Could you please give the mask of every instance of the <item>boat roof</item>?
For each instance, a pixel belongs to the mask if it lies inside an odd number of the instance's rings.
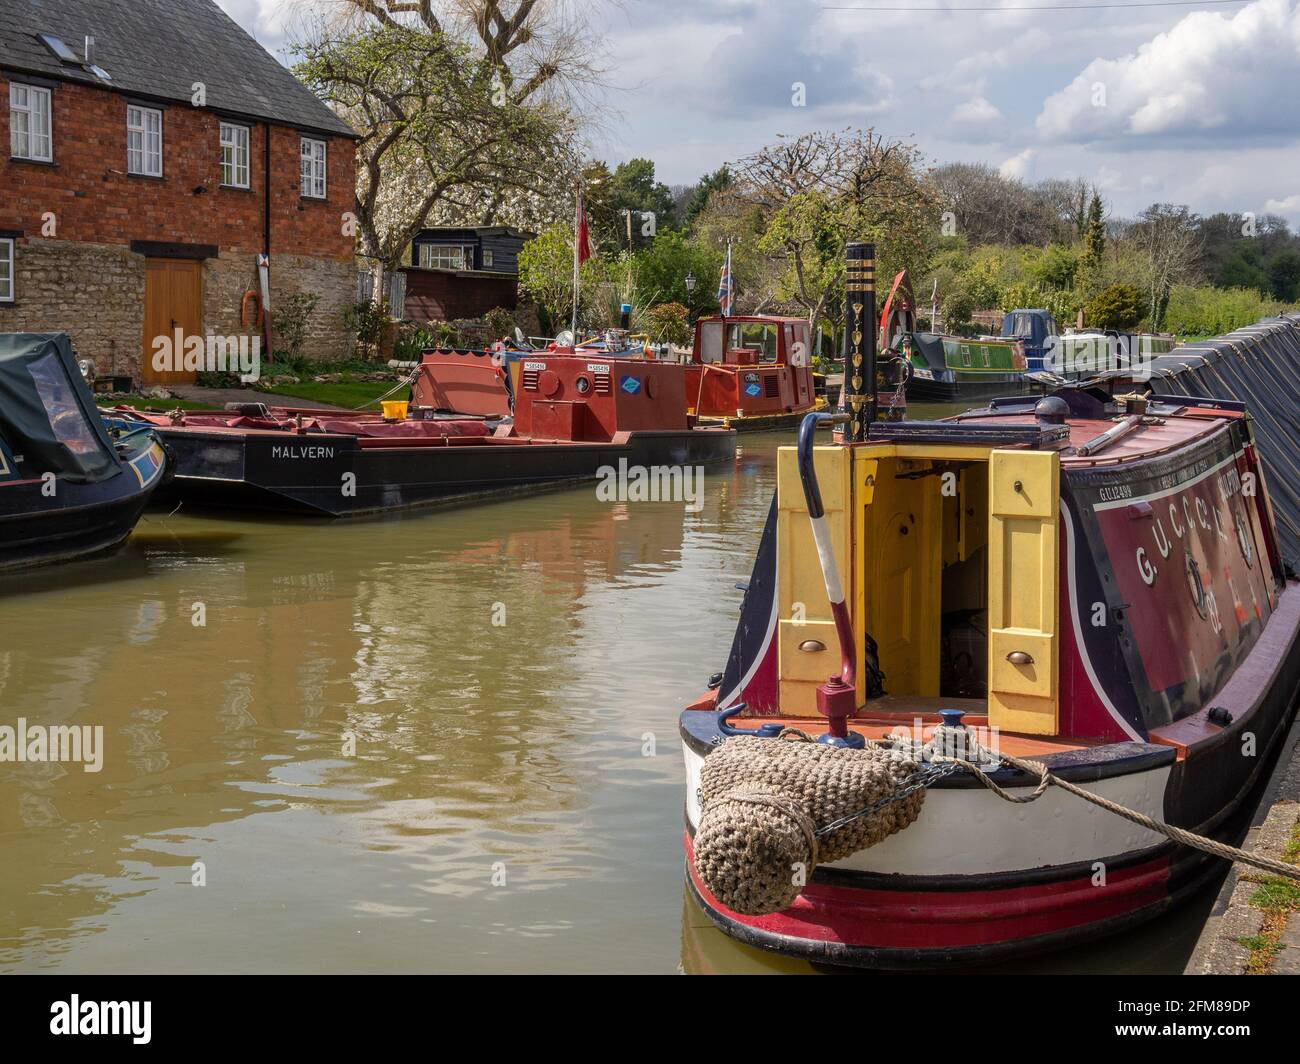
[[[1240,412],[1181,407],[1175,414],[1162,409],[1160,413],[1094,456],[1082,456],[1070,452],[1116,426],[1120,421],[1107,417],[1067,417],[1068,442],[1059,445],[1063,450],[1061,461],[1063,467],[1074,468],[1102,467],[1136,459],[1152,458],[1184,448],[1190,443],[1212,435],[1231,421],[1243,417]],[[1038,423],[1033,413],[1007,413],[982,416],[963,416],[960,424],[1037,427]]]
[[[713,323],[717,322],[730,323],[798,323],[807,324],[807,319],[802,317],[779,315],[730,315],[726,316],[716,315],[710,315],[698,318],[697,323]]]
[[[77,366],[71,341],[65,333],[0,333],[0,433],[16,458],[21,455],[20,473],[24,479],[50,473],[74,482],[99,482],[119,473],[121,465],[90,391]]]

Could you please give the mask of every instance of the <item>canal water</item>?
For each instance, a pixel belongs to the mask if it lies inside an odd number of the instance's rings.
[[[723,664],[774,482],[775,449],[790,435],[745,436],[735,465],[708,472],[699,513],[680,503],[606,503],[586,488],[458,510],[359,523],[245,519],[150,512],[117,556],[0,580],[0,723],[103,727],[103,766],[0,763],[0,971],[103,972],[814,972],[812,967],[741,946],[714,929],[684,894],[682,859],[683,770],[675,717]],[[1021,966],[1056,971],[1181,971],[1212,896],[1124,939]]]

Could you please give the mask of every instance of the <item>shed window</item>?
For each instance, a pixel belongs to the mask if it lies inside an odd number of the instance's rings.
[[[473,260],[473,251],[472,247],[423,244],[420,248],[420,263],[421,267],[455,270],[459,271],[468,269]]]
[[[308,138],[301,138],[301,195],[306,198],[325,199],[327,195],[326,169],[327,163],[327,146],[325,141]]]
[[[51,90],[17,83],[10,83],[10,110],[11,154],[13,158],[47,162],[52,162],[51,100]]]
[[[0,302],[14,302],[15,253],[15,241],[11,238],[2,238],[0,242]]]
[[[245,189],[249,188],[249,127],[227,123],[220,124],[221,172],[221,184],[226,186]]]
[[[482,252],[482,265],[484,269],[493,267],[493,250],[485,248]]]
[[[128,148],[128,173],[154,177],[163,177],[163,116],[160,110],[131,105],[127,110]]]

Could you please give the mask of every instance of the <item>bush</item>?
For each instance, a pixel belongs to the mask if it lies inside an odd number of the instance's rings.
[[[1142,295],[1135,286],[1120,283],[1107,286],[1085,304],[1085,322],[1092,327],[1102,329],[1131,330],[1139,324],[1143,315]]]
[[[374,349],[378,344],[389,319],[386,306],[365,300],[348,307],[344,311],[344,319],[347,326],[354,334],[359,345],[364,349]]]
[[[320,299],[319,295],[312,293],[296,293],[277,300],[272,309],[272,323],[274,339],[291,360],[301,356],[310,320]]]
[[[496,307],[486,312],[483,319],[493,341],[513,337],[515,329],[515,321],[513,313],[508,309],[501,307]]]
[[[689,321],[689,312],[686,306],[675,302],[669,302],[650,308],[647,313],[648,331],[651,339],[657,343],[669,343],[679,346],[686,346],[692,342],[692,331]]]

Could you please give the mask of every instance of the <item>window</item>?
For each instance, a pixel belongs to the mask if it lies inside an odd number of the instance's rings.
[[[154,177],[163,177],[163,135],[162,128],[163,116],[160,110],[131,105],[127,108],[128,146],[128,173]]]
[[[10,84],[10,108],[11,154],[13,158],[47,162],[52,162],[51,109],[51,94],[49,89],[15,83]]]
[[[482,252],[482,267],[485,269],[493,267],[493,253],[491,249],[484,248]]]
[[[420,266],[427,268],[435,268],[461,271],[467,269],[467,263],[472,263],[472,249],[460,246],[446,246],[425,244],[420,246]]]
[[[308,198],[325,199],[327,194],[326,175],[327,146],[325,141],[306,138],[301,138],[301,195]]]
[[[13,238],[2,238],[0,242],[0,303],[10,303],[14,302],[15,244]]]
[[[221,170],[221,185],[245,189],[250,187],[249,174],[249,127],[225,123],[220,124]]]

